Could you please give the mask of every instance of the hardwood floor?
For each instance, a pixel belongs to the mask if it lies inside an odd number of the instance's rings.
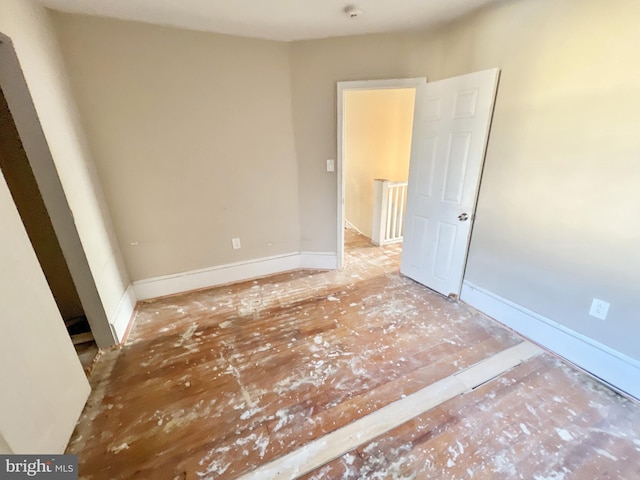
[[[104,353],[97,362],[90,378],[94,390],[67,451],[78,454],[81,479],[234,479],[270,462],[284,472],[285,453],[304,456],[308,449],[331,438],[340,440],[324,447],[324,464],[306,463],[305,478],[517,478],[640,478],[640,407],[546,354],[523,358],[502,368],[504,352],[524,347],[522,339],[472,309],[438,295],[398,274],[400,245],[375,248],[359,235],[347,234],[346,268],[341,272],[301,271],[144,302],[141,306],[130,338],[125,348]],[[446,399],[439,386],[452,385],[465,375],[475,378],[485,364],[498,369],[475,388],[464,386]],[[409,407],[420,408],[421,402],[426,406],[415,419],[394,423]],[[338,437],[349,429],[358,432],[345,439]]]
[[[543,355],[464,395],[459,396],[412,420],[303,477],[307,480],[331,478],[350,479],[390,478],[443,479],[640,479],[639,422],[638,406],[626,401],[611,391],[547,355]]]

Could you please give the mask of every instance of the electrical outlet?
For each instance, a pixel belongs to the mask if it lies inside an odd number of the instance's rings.
[[[241,247],[241,245],[240,238],[235,237],[237,238],[232,238],[232,245],[233,249],[240,249]]]
[[[608,302],[595,298],[593,298],[592,304],[589,313],[590,315],[605,321],[610,305]]]

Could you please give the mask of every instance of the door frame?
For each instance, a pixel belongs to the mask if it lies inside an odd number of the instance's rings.
[[[344,165],[345,147],[344,116],[344,95],[347,91],[364,90],[377,90],[411,88],[417,89],[418,85],[426,84],[428,78],[424,77],[412,77],[408,78],[352,81],[343,81],[337,82],[337,160],[336,164],[337,180],[337,235],[336,260],[338,269],[342,269],[344,265],[344,239],[345,207],[344,203],[345,193]]]
[[[117,344],[117,336],[113,329],[102,301],[81,240],[60,178],[43,130],[16,52],[10,37],[0,32],[0,83],[18,133],[56,235],[96,343],[99,348],[107,348]]]

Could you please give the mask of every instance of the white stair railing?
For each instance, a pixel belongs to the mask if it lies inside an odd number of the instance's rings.
[[[398,242],[403,240],[404,217],[406,201],[407,182],[394,182],[384,179],[374,179],[374,201],[372,225],[372,242],[377,245],[381,245]]]

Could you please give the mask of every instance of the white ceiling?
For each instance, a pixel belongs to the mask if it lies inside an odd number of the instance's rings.
[[[481,6],[499,0],[245,0],[40,0],[45,6],[61,11],[117,18],[219,33],[286,41],[415,29],[428,27],[464,14]],[[352,4],[365,12],[355,19],[350,19],[344,12],[345,6]]]

